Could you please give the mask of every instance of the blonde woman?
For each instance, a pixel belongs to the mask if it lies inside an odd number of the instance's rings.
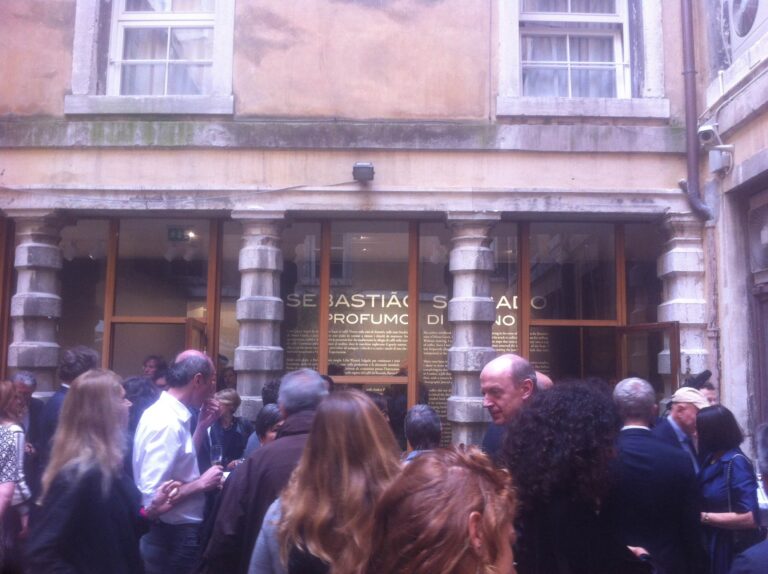
[[[42,479],[42,508],[31,532],[27,550],[29,573],[65,572],[127,574],[143,571],[138,544],[138,529],[141,521],[140,496],[132,481],[124,472],[123,460],[130,402],[126,400],[120,377],[111,371],[103,369],[93,369],[74,379],[64,401],[51,452],[51,457]],[[161,493],[143,514],[153,517],[171,507],[168,501],[178,490],[175,484],[165,483]]]
[[[267,513],[252,557],[249,572],[261,574],[271,573],[308,574],[331,572],[335,574],[348,574],[361,572],[368,558],[373,527],[373,508],[381,492],[399,472],[399,450],[388,424],[371,399],[359,391],[343,390],[331,394],[320,404],[301,460],[282,496],[272,505]]]

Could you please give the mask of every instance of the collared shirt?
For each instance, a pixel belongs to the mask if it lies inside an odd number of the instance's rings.
[[[689,456],[692,462],[696,474],[698,474],[700,469],[694,445],[692,440],[679,426],[671,417],[667,419],[683,449]]]
[[[133,467],[136,484],[142,495],[142,503],[145,507],[149,506],[161,484],[172,479],[186,483],[196,480],[200,475],[196,454],[190,430],[191,413],[182,403],[164,391],[156,402],[145,411],[141,418],[135,434],[133,457]],[[203,493],[197,493],[186,498],[160,517],[161,521],[170,524],[198,523],[202,521],[205,500]]]

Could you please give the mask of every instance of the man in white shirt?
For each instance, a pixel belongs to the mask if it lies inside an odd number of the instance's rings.
[[[200,549],[200,531],[205,501],[203,493],[220,487],[222,475],[221,466],[213,466],[201,475],[198,467],[196,446],[190,427],[191,413],[188,407],[201,408],[215,390],[215,369],[211,359],[199,351],[189,350],[179,355],[166,373],[167,389],[154,404],[145,411],[139,423],[134,440],[133,463],[134,476],[145,507],[150,504],[160,486],[168,480],[180,481],[182,485],[174,499],[172,509],[160,517],[141,540],[141,552],[147,574],[187,574],[196,563]],[[200,435],[212,424],[218,414],[216,409],[202,409],[195,435]]]

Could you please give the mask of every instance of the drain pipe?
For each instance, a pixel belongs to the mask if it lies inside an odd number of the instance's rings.
[[[680,180],[679,185],[687,197],[692,211],[703,221],[710,221],[713,217],[713,211],[703,200],[701,194],[699,172],[700,168],[696,94],[696,77],[693,24],[692,0],[681,0],[682,16],[683,62],[685,108],[687,171],[687,180]]]

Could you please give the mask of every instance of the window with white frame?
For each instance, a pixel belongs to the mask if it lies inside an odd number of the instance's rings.
[[[214,77],[216,21],[215,0],[117,0],[110,45],[110,61],[108,75],[108,95],[153,96],[184,95],[211,95],[214,90]]]
[[[603,98],[626,98],[631,96],[631,81],[629,59],[629,37],[626,2],[621,0],[521,0],[519,17],[520,67],[522,95],[532,97]]]
[[[670,118],[670,102],[665,97],[662,0],[498,0],[499,67],[496,112],[497,116],[532,117],[598,117],[664,119]]]
[[[235,0],[77,0],[73,57],[72,93],[65,96],[65,114],[233,114],[232,72]]]

